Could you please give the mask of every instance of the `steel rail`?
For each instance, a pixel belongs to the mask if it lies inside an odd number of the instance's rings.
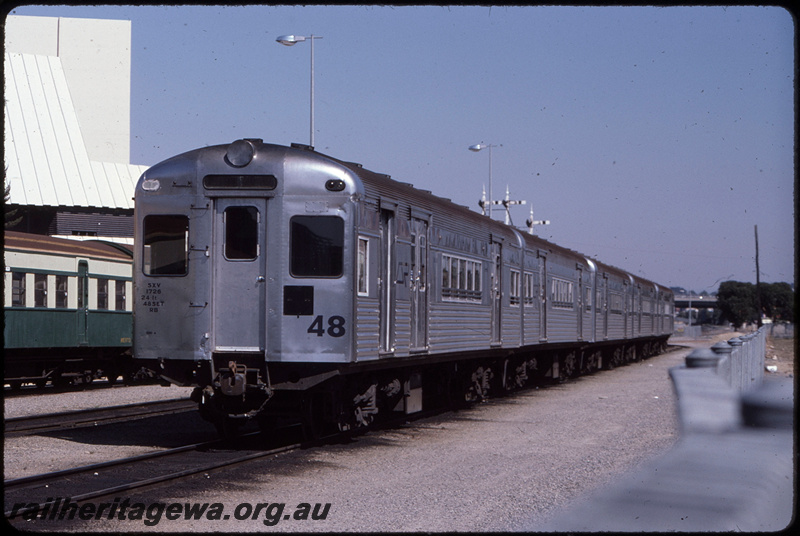
[[[214,462],[170,473],[91,491],[76,495],[69,495],[69,499],[75,503],[110,495],[124,491],[129,491],[218,469],[231,466],[255,459],[262,458],[289,451],[308,445],[304,443],[295,443],[264,451],[254,452],[221,461]],[[105,462],[4,481],[5,493],[7,497],[10,490],[22,488],[32,485],[56,482],[65,477],[83,474],[92,475],[99,469],[138,463],[161,457],[170,456],[223,444],[222,440],[193,444]],[[16,517],[55,503],[55,499],[49,502],[35,503],[30,507],[19,510],[5,511],[5,516],[10,519],[12,514]],[[239,437],[256,435],[261,432],[253,432]]]
[[[404,415],[378,424],[372,427],[330,434],[310,440],[286,445],[264,451],[252,452],[228,459],[210,463],[145,479],[137,480],[76,495],[68,494],[69,500],[76,503],[142,488],[195,475],[298,449],[322,445],[333,438],[394,427],[447,412],[452,409],[448,407],[424,411],[410,415]],[[8,500],[9,491],[39,484],[51,485],[65,477],[82,474],[92,475],[99,469],[138,463],[158,458],[230,444],[223,439],[207,442],[193,444],[95,464],[9,480],[4,482],[6,498]],[[6,511],[5,516],[11,520],[12,512],[15,518],[56,503],[56,499],[39,503],[31,502],[32,506],[17,510]],[[262,432],[253,432],[236,437],[239,439],[257,435]]]
[[[90,408],[86,409],[27,416],[15,417],[4,420],[5,432],[5,437],[34,434],[49,431],[83,427],[149,417],[189,411],[196,408],[196,404],[192,402],[187,398],[174,399],[146,402],[100,408]]]

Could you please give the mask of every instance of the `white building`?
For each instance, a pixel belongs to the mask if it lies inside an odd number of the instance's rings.
[[[8,16],[5,22],[5,88],[4,153],[7,185],[11,188],[8,212],[16,211],[12,217],[23,219],[12,230],[59,236],[91,236],[129,242],[132,238],[133,196],[136,182],[146,166],[130,165],[131,21],[15,16]]]

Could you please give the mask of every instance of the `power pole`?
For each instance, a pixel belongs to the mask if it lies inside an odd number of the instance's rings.
[[[757,225],[755,225],[755,252],[756,274],[756,299],[757,311],[758,315],[757,324],[758,328],[762,327],[762,311],[761,296],[760,281],[759,258],[758,235],[757,229]]]

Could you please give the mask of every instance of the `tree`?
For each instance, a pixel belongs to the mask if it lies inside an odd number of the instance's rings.
[[[777,321],[794,322],[794,292],[788,283],[761,283],[761,304],[762,310],[758,312],[757,303],[756,288],[754,284],[731,281],[721,283],[717,296],[717,303],[723,317],[732,323],[737,330],[745,322],[756,322],[761,313]]]
[[[4,188],[3,210],[5,215],[4,228],[7,229],[13,228],[15,226],[22,220],[22,216],[15,218],[14,217],[19,210],[15,208],[16,209],[7,210],[6,208],[10,202],[10,184],[6,184]]]
[[[770,284],[761,284],[762,300],[762,305],[764,314],[776,321],[793,322],[794,308],[794,292],[788,283],[774,283]]]
[[[733,324],[734,328],[737,329],[743,324],[747,322],[756,322],[760,316],[756,306],[756,292],[755,285],[748,283],[744,283],[733,281],[725,281],[720,284],[717,296],[717,303],[723,317]]]

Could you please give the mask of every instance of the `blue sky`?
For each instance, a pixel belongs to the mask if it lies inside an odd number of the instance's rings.
[[[131,163],[149,165],[192,148],[254,137],[281,144],[309,143],[309,42],[285,48],[274,41],[281,34],[321,35],[315,42],[315,146],[320,151],[413,184],[476,210],[483,186],[488,189],[489,153],[467,151],[470,144],[493,143],[493,196],[500,199],[509,185],[512,198],[532,202],[536,218],[552,221],[536,230],[540,236],[665,285],[713,291],[719,278],[755,282],[755,225],[759,234],[761,281],[794,283],[794,22],[789,12],[777,7],[681,7],[425,6],[397,7],[359,6],[23,6],[11,14],[132,20]],[[513,208],[514,224],[523,226],[530,207]]]

